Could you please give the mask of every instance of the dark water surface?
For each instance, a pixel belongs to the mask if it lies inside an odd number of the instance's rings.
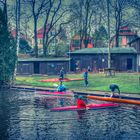
[[[140,107],[136,107],[133,105],[121,105],[121,107],[107,109],[93,110],[88,110],[84,112],[71,111],[55,112],[50,112],[50,108],[55,107],[69,105],[75,105],[75,98],[65,98],[53,96],[46,96],[31,92],[19,91],[0,91],[0,140],[140,140]],[[89,100],[88,102],[93,102],[93,100]]]

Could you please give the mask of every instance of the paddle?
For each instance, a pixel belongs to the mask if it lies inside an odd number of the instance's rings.
[[[130,100],[117,98],[105,97],[93,96],[87,95],[87,98],[97,100],[106,101],[110,102],[123,103],[132,104],[136,105],[140,105],[140,101],[132,100],[128,99]]]

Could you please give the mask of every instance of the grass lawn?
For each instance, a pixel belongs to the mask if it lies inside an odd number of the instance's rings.
[[[86,90],[95,91],[93,90],[104,91],[111,91],[109,90],[109,86],[111,83],[115,83],[119,85],[121,92],[128,93],[139,93],[140,95],[140,85],[139,80],[140,74],[134,73],[115,73],[117,74],[113,77],[107,77],[103,74],[96,74],[90,73],[89,76],[89,85],[86,89],[84,86],[84,81],[76,81],[66,82],[64,83],[69,90],[76,90],[81,91]],[[39,80],[47,79],[52,78],[58,78],[58,76],[45,76],[47,77],[41,76],[26,76],[28,77],[22,76],[17,76],[16,79],[16,84],[28,85],[35,86],[53,87],[54,87],[54,82],[40,82]],[[83,75],[81,74],[67,74],[66,77],[69,78],[83,78]],[[58,82],[57,84],[59,84]]]

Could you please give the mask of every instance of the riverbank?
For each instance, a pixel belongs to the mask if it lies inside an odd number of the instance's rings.
[[[57,91],[57,89],[55,88],[37,87],[31,86],[20,85],[16,85],[11,88],[14,89],[21,91],[31,91],[37,93],[39,93],[43,91],[44,94],[46,91],[48,96],[50,94],[47,92],[50,92],[51,96],[53,92]],[[75,90],[77,91],[66,91],[70,94],[58,94],[58,96],[67,96],[72,97],[78,94],[86,96],[89,95],[104,97],[110,97],[110,92],[107,93],[103,91],[81,91]],[[140,100],[140,95],[138,94],[133,94],[121,93],[120,98],[123,99],[129,99],[136,100]],[[55,93],[54,95],[56,95]]]
[[[70,90],[77,92],[99,92],[110,92],[109,85],[113,83],[115,83],[119,85],[121,92],[121,93],[128,94],[140,94],[140,85],[139,80],[140,74],[134,73],[117,73],[114,75],[116,76],[108,77],[101,73],[89,73],[89,83],[88,87],[84,87],[84,82],[83,80],[75,81],[64,82],[65,86]],[[17,76],[16,79],[16,84],[19,85],[30,86],[34,87],[49,88],[56,89],[56,85],[60,84],[58,83],[60,82],[41,82],[41,80],[56,78],[58,78],[57,74],[56,76],[33,75],[31,76]],[[65,77],[70,78],[81,78],[83,77],[82,73],[78,74],[69,74],[65,75]]]

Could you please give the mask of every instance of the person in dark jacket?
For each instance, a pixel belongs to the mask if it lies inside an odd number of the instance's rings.
[[[120,90],[118,85],[116,84],[111,84],[109,87],[111,91],[111,96],[110,97],[116,96],[115,95],[115,93],[118,93],[120,97]]]
[[[84,79],[84,83],[87,88],[88,84],[88,71],[87,68],[83,74]]]
[[[62,67],[59,74],[59,78],[60,82],[62,82],[64,78],[64,68]]]

